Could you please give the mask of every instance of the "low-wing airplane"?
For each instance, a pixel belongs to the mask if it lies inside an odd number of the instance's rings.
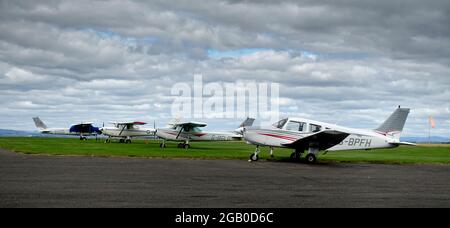
[[[141,125],[145,125],[147,123],[135,121],[133,122],[113,122],[111,123],[115,126],[113,127],[105,127],[101,128],[102,133],[109,137],[104,142],[109,143],[113,137],[117,138],[121,138],[119,140],[120,143],[126,142],[124,143],[131,143],[131,138],[134,137],[150,136],[154,136],[156,131],[154,128],[141,128],[137,126]]]
[[[400,136],[410,110],[410,109],[398,107],[384,123],[374,130],[365,130],[349,128],[317,121],[300,118],[287,118],[279,121],[270,127],[263,127],[259,128],[255,127],[245,128],[244,133],[244,139],[249,143],[256,145],[256,151],[250,155],[250,161],[258,161],[259,146],[270,146],[270,155],[273,156],[273,148],[278,147],[295,149],[291,155],[291,159],[299,161],[304,151],[307,151],[306,160],[309,163],[315,163],[319,151],[359,150],[364,149],[364,150],[384,148],[392,148],[401,145],[409,145],[413,146],[416,144],[400,141]]]
[[[181,141],[183,142],[178,144],[178,147],[187,149],[190,147],[189,142],[192,141],[224,141],[241,140],[243,136],[242,134],[245,127],[253,126],[254,118],[248,118],[233,132],[210,132],[202,131],[200,128],[208,126],[206,123],[196,122],[178,122],[172,123],[166,128],[157,129],[156,134],[159,137],[163,139],[163,141],[160,145],[161,149],[166,147],[165,142],[166,140],[173,141]]]
[[[80,140],[87,140],[86,136],[95,135],[101,134],[102,133],[100,129],[98,127],[94,127],[92,122],[86,122],[72,125],[70,128],[48,128],[39,117],[34,117],[33,120],[36,126],[42,134],[68,135],[78,135],[80,136]]]

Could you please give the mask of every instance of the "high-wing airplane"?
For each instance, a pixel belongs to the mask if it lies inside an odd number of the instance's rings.
[[[120,138],[119,141],[121,143],[125,142],[126,143],[131,143],[131,138],[134,137],[150,136],[154,136],[154,135],[156,131],[154,128],[141,128],[137,126],[141,125],[145,125],[147,123],[135,121],[133,122],[113,122],[114,127],[105,127],[101,128],[102,133],[108,137],[105,142],[108,143],[110,142],[111,138],[115,137],[116,138]]]
[[[410,109],[398,107],[384,123],[377,128],[372,130],[365,130],[349,128],[317,121],[300,118],[287,118],[279,121],[270,127],[265,127],[259,128],[255,127],[245,128],[244,133],[244,139],[249,143],[256,145],[256,151],[250,155],[250,161],[258,161],[259,146],[270,146],[270,155],[273,156],[273,147],[279,147],[295,149],[291,155],[291,159],[299,161],[304,151],[307,151],[306,160],[309,163],[315,163],[319,151],[359,150],[363,149],[365,150],[383,148],[392,148],[401,145],[409,145],[413,146],[416,144],[400,141],[400,136],[410,110]]]
[[[72,125],[70,128],[48,128],[42,121],[39,117],[34,117],[33,120],[36,126],[42,134],[68,135],[78,135],[80,136],[80,140],[87,140],[86,136],[102,134],[99,128],[92,125],[94,124],[90,122],[86,122]]]
[[[202,131],[200,128],[208,126],[206,123],[196,122],[178,122],[172,123],[166,128],[157,129],[156,134],[159,137],[163,139],[163,141],[160,145],[161,148],[166,148],[165,140],[174,141],[181,141],[183,142],[178,144],[178,148],[184,148],[186,149],[190,147],[189,142],[192,141],[224,141],[241,140],[243,136],[242,133],[245,127],[253,126],[254,118],[248,118],[233,132],[210,132]]]

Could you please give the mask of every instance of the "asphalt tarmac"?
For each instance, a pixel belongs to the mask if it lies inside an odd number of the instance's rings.
[[[396,165],[331,163],[311,165],[285,162],[260,161],[251,163],[240,160],[199,160],[177,159],[115,158],[30,155],[17,154],[0,149],[0,207],[190,207],[253,207],[257,208],[274,207],[415,207],[450,207],[450,166],[428,165]]]

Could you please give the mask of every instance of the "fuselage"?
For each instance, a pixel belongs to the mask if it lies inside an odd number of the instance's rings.
[[[330,151],[349,150],[371,149],[395,147],[391,142],[398,140],[396,139],[371,130],[366,130],[349,128],[327,123],[300,118],[290,118],[288,119],[284,119],[284,123],[268,127],[253,127],[247,128],[244,132],[244,139],[249,143],[262,146],[279,147],[284,147],[300,139],[311,135],[322,130],[335,130],[349,133],[350,135],[343,140],[338,144],[326,150]]]
[[[44,129],[39,129],[40,133],[45,134],[65,135],[82,135],[84,136],[95,135],[95,133],[80,132],[70,131],[70,128],[48,128]]]
[[[156,135],[161,138],[168,140],[175,141],[224,141],[241,140],[243,136],[232,132],[212,132],[193,130],[188,132],[182,131],[181,134],[179,129],[167,128],[157,129]]]
[[[115,127],[105,127],[103,128],[102,129],[102,134],[112,137],[134,137],[151,136],[155,133],[155,129],[147,128],[139,128],[123,129]]]

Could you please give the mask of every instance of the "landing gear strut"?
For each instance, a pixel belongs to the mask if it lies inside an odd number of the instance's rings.
[[[164,139],[160,145],[160,148],[165,148],[166,147],[165,142],[165,141]]]
[[[259,146],[256,146],[255,152],[250,155],[250,161],[257,161],[259,159],[259,155],[258,155],[260,152]]]

